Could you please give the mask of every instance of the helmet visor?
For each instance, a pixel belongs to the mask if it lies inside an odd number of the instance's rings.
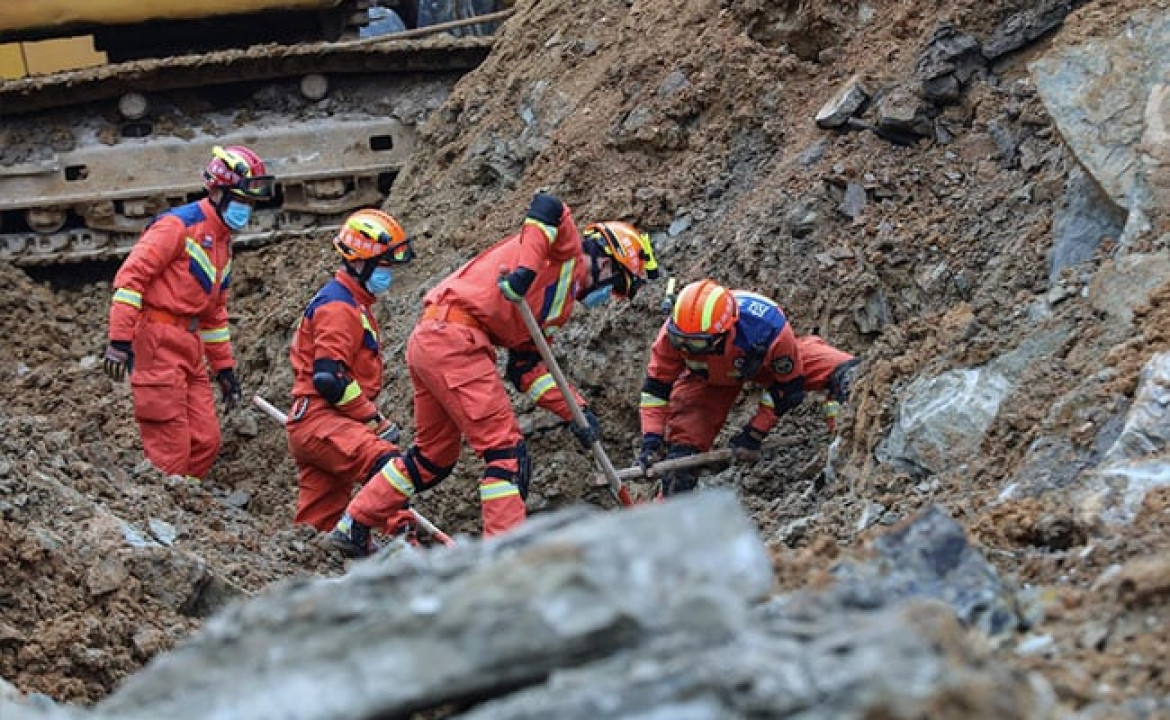
[[[614,263],[615,267],[615,274],[613,279],[614,293],[629,300],[633,300],[641,286],[645,283],[643,280],[618,263]]]
[[[667,330],[667,338],[672,347],[682,352],[697,355],[705,355],[716,354],[722,351],[726,334],[697,333],[691,334],[683,332],[672,326]]]
[[[273,199],[275,195],[275,179],[272,175],[252,177],[242,177],[239,181],[231,190],[235,194],[243,198],[258,201],[267,201]]]
[[[378,265],[406,264],[415,258],[415,253],[412,246],[413,238],[409,236],[402,241],[389,247],[389,249],[378,258]],[[379,241],[390,244],[391,240],[388,235],[383,234]]]

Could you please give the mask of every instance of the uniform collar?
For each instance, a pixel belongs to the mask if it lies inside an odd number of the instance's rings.
[[[372,305],[376,297],[363,287],[356,277],[352,275],[343,267],[336,271],[334,278],[348,289],[360,303],[367,306]]]
[[[219,214],[216,210],[209,197],[204,197],[199,202],[200,207],[207,222],[211,223],[215,229],[217,235],[221,235],[225,234],[229,236],[232,232],[221,219]]]

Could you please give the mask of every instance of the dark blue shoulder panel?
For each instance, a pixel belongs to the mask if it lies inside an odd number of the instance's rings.
[[[335,279],[325,285],[310,302],[304,313],[305,318],[311,319],[318,308],[331,302],[343,302],[352,306],[356,307],[358,303],[347,288]]]

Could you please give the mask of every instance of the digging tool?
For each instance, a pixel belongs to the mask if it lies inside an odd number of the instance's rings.
[[[618,479],[625,480],[644,478],[658,478],[671,471],[731,462],[734,458],[733,451],[728,447],[677,458],[662,460],[645,469],[640,465],[634,465],[617,471]],[[769,442],[765,442],[761,448],[762,451],[772,450],[796,444],[801,440],[794,438],[778,438]],[[609,480],[601,474],[595,474],[592,479],[592,485],[599,486],[608,484]]]
[[[455,541],[414,508],[409,508],[412,515],[421,528],[445,546],[456,546]],[[272,419],[284,426],[287,422],[287,414],[274,406],[258,394],[253,396],[252,403]]]
[[[663,298],[660,305],[660,311],[669,316],[673,308],[674,302],[676,298],[676,278],[672,276],[668,279]]]
[[[570,410],[574,424],[580,428],[587,429],[589,424],[555,358],[539,326],[526,302],[522,299],[515,303],[534,343],[537,347],[544,362],[552,375]],[[591,445],[590,450],[601,467],[611,492],[621,505],[628,507],[633,506],[633,501],[628,491],[623,485],[617,472],[601,444],[600,439],[595,439]]]

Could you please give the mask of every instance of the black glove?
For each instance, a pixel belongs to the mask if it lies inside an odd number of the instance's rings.
[[[104,354],[103,361],[103,369],[110,378],[116,381],[120,381],[133,371],[134,355],[129,341],[111,341]]]
[[[234,409],[239,404],[242,399],[242,390],[237,376],[233,368],[226,368],[217,372],[215,376],[220,388],[225,410],[230,411]]]
[[[836,367],[831,374],[827,384],[827,392],[829,399],[842,404],[849,399],[851,388],[860,360],[853,358]]]
[[[636,461],[644,470],[649,470],[650,467],[661,459],[665,451],[665,444],[663,436],[657,433],[646,433],[642,435],[641,447]]]
[[[376,435],[381,439],[397,445],[401,439],[401,432],[399,427],[394,422],[387,419],[379,413],[372,417],[367,423]]]
[[[601,433],[599,420],[595,414],[588,408],[583,408],[582,412],[589,426],[585,428],[578,426],[576,422],[570,423],[570,428],[575,436],[584,448],[588,449],[592,447],[593,443],[600,439]]]
[[[498,282],[498,286],[502,293],[509,301],[520,302],[528,292],[536,276],[533,270],[523,267],[518,267],[510,273],[500,278]]]
[[[760,459],[761,444],[766,434],[748,426],[731,439],[729,445],[736,460],[752,462]]]

